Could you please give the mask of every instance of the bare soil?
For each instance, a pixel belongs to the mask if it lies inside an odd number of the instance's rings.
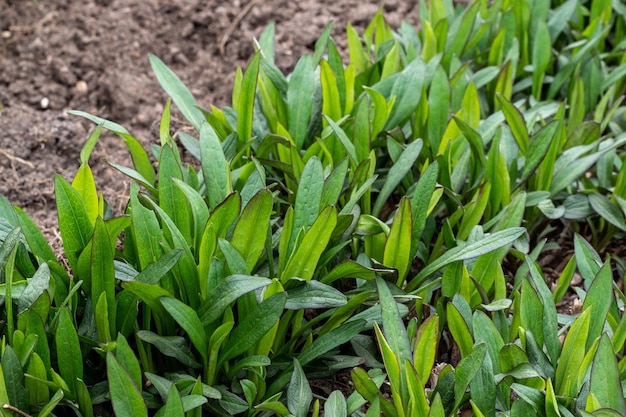
[[[155,54],[177,73],[203,107],[229,105],[235,67],[245,66],[254,53],[253,42],[270,22],[276,23],[276,62],[282,70],[289,72],[302,54],[312,52],[315,41],[329,22],[334,21],[332,36],[338,45],[345,45],[345,28],[348,20],[361,32],[381,6],[391,27],[397,28],[403,19],[415,25],[418,19],[418,0],[386,0],[384,7],[379,0],[246,0],[80,0],[0,0],[0,193],[29,214],[53,241],[56,236],[56,213],[53,195],[53,177],[57,172],[68,180],[72,179],[79,165],[79,153],[94,126],[79,118],[66,115],[67,110],[78,109],[112,120],[124,126],[149,149],[150,144],[159,142],[154,128],[167,98],[149,68],[148,53]],[[127,153],[120,139],[110,134],[104,134],[90,161],[99,189],[116,210],[122,210],[129,182],[105,163],[104,159],[128,165]]]

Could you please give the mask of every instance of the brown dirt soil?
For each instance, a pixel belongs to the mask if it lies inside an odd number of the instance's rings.
[[[56,172],[70,181],[78,168],[80,151],[94,125],[78,118],[66,115],[67,110],[78,109],[112,120],[124,126],[147,147],[159,140],[152,127],[159,117],[167,97],[152,74],[147,55],[152,52],[173,69],[191,90],[201,107],[229,105],[233,78],[237,65],[244,66],[254,53],[253,41],[269,23],[276,22],[276,62],[283,71],[291,71],[300,55],[312,52],[315,41],[329,22],[334,20],[333,37],[338,45],[345,45],[345,27],[348,20],[361,32],[383,3],[377,0],[265,0],[232,1],[204,0],[87,0],[81,1],[59,0],[0,0],[0,177],[0,193],[25,210],[44,230],[52,241],[56,235],[56,214],[53,196],[53,179]],[[104,134],[90,161],[99,189],[118,211],[129,184],[126,179],[102,161],[107,160],[128,165],[127,153],[120,139],[110,134]],[[387,20],[394,29],[404,20],[416,25],[418,18],[418,0],[386,0],[383,10]],[[252,7],[243,13],[250,1]]]

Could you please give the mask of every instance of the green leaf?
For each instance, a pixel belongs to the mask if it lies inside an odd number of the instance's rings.
[[[608,261],[600,269],[595,276],[588,290],[582,307],[583,311],[587,309],[591,309],[591,316],[586,349],[590,348],[592,343],[600,336],[604,328],[605,323],[607,319],[607,315],[613,303],[613,277],[611,265]]]
[[[461,403],[466,390],[470,383],[481,367],[487,352],[487,344],[481,343],[476,345],[468,356],[461,360],[461,361],[456,368],[455,372],[456,382],[454,388],[454,395],[456,399],[455,402],[454,409],[457,409]]]
[[[403,366],[405,361],[412,363],[412,359],[410,343],[402,319],[395,301],[388,286],[389,284],[381,278],[377,278],[376,282],[379,294],[380,303],[382,312],[384,335],[391,348],[397,357],[398,362]]]
[[[342,116],[342,111],[341,102],[338,89],[337,78],[330,65],[325,59],[322,59],[320,63],[320,75],[322,91],[322,111],[327,121],[338,121]]]
[[[260,54],[255,54],[248,67],[243,77],[241,90],[239,96],[239,101],[237,104],[237,125],[238,141],[241,146],[252,137],[252,133],[253,115],[256,92],[257,81],[259,72]]]
[[[177,75],[166,66],[159,58],[154,55],[150,54],[149,58],[152,68],[159,83],[170,96],[183,115],[197,131],[200,131],[201,125],[206,121],[201,111],[196,106],[195,100],[193,96]]]
[[[265,189],[258,192],[248,203],[245,207],[235,227],[230,243],[245,259],[248,270],[252,271],[259,258],[262,253],[265,246],[265,240],[270,224],[270,218],[272,213],[273,203],[272,194]]]
[[[559,121],[552,121],[533,136],[530,142],[528,151],[522,172],[520,181],[517,185],[517,187],[526,182],[537,169],[546,156],[548,151],[554,140],[558,138],[557,132],[561,122]]]
[[[323,168],[320,160],[316,157],[312,157],[305,166],[301,176],[295,201],[293,230],[290,241],[290,248],[292,248],[296,237],[302,228],[306,231],[310,228],[318,217],[320,212],[320,205],[323,191],[324,179]]]
[[[383,206],[389,197],[411,169],[420,154],[423,144],[423,142],[420,138],[408,144],[394,165],[390,168],[384,184],[379,193],[375,202],[372,212],[373,216],[379,216]]]
[[[556,371],[555,387],[557,395],[570,396],[575,396],[579,389],[578,382],[578,375],[580,370],[580,366],[586,353],[585,347],[588,339],[591,313],[592,309],[588,309],[583,311],[573,324],[570,329],[564,342],[563,347]]]
[[[328,397],[324,405],[324,417],[347,417],[347,405],[346,400],[343,394],[338,390],[334,390]]]
[[[271,296],[255,307],[231,333],[227,342],[222,349],[220,353],[220,362],[229,360],[243,353],[251,348],[265,336],[278,321],[282,314],[284,309],[287,297],[286,293],[282,292]]]
[[[416,370],[421,379],[422,386],[426,384],[430,377],[433,366],[435,362],[439,337],[439,318],[436,313],[424,321],[418,330],[416,337],[415,347],[413,353],[413,362]]]
[[[137,172],[145,179],[147,183],[153,186],[156,182],[156,177],[154,169],[148,155],[139,141],[132,136],[123,126],[105,119],[95,116],[85,112],[74,110],[70,110],[67,114],[83,117],[99,125],[100,125],[121,137],[124,141],[131,155],[131,158]]]
[[[394,217],[390,232],[387,238],[384,249],[382,262],[385,266],[397,269],[397,278],[396,285],[401,287],[410,268],[412,262],[410,255],[413,228],[410,203],[407,197],[402,197],[399,207]]]
[[[290,77],[287,95],[288,120],[289,124],[289,134],[294,141],[298,150],[303,147],[313,106],[313,97],[315,85],[315,77],[312,59],[310,55],[304,55],[298,62],[293,72]]]
[[[184,237],[187,245],[191,245],[191,222],[188,204],[185,194],[176,184],[173,179],[183,180],[183,174],[178,161],[179,156],[170,144],[166,143],[161,147],[161,151],[159,157],[159,176],[158,181],[159,203],[162,210],[171,218],[173,222]]]
[[[93,226],[89,219],[89,215],[86,207],[79,193],[59,175],[55,175],[55,195],[57,206],[59,229],[63,242],[64,250],[71,267],[74,269],[78,266],[78,257],[80,252],[88,243],[93,230]]]
[[[205,331],[199,318],[195,310],[176,299],[169,297],[163,297],[159,299],[163,306],[174,319],[182,328],[186,332],[193,344],[201,355],[204,361],[207,361],[208,342]]]
[[[51,414],[52,412],[61,401],[64,397],[64,393],[62,389],[58,389],[55,393],[51,399],[42,407],[38,414],[38,417],[45,417]],[[4,416],[4,410],[2,415]],[[2,400],[0,397],[0,401]]]
[[[97,302],[102,294],[105,294],[106,303],[108,315],[108,324],[111,334],[116,334],[116,314],[115,291],[114,251],[110,243],[110,237],[107,232],[106,227],[101,217],[98,217],[92,238],[91,253],[91,292],[92,302]],[[96,317],[97,322],[100,319]]]
[[[83,361],[77,332],[70,314],[66,308],[62,308],[59,312],[58,326],[54,335],[57,354],[58,368],[62,377],[70,386],[74,386],[76,379],[83,379]]]
[[[93,224],[100,211],[99,206],[99,200],[93,175],[89,165],[85,164],[82,164],[76,174],[72,182],[72,187],[78,192],[82,199],[86,209],[91,224]]]
[[[450,331],[459,348],[462,358],[468,357],[471,354],[474,342],[469,326],[458,309],[454,304],[450,303],[447,306],[447,319]]]
[[[305,374],[298,360],[294,358],[293,362],[294,366],[294,370],[291,379],[287,392],[287,405],[290,412],[296,417],[306,417],[309,415],[309,411],[313,397],[312,392]]]
[[[401,125],[415,110],[421,98],[421,92],[426,80],[426,65],[422,59],[416,59],[404,69],[396,79],[391,90],[389,98],[396,97],[395,101],[385,125],[385,130],[391,130]]]
[[[176,388],[176,384],[172,384],[169,391],[167,395],[167,400],[163,409],[163,416],[171,417],[185,417],[185,410],[183,407],[183,403],[180,397],[180,394]]]
[[[527,153],[529,145],[529,137],[524,117],[518,108],[513,105],[507,98],[500,94],[496,94],[496,99],[501,107],[514,138],[518,145],[523,156]]]
[[[287,309],[294,310],[315,309],[339,307],[345,305],[347,301],[346,296],[340,291],[330,286],[315,280],[311,280],[300,283],[294,288],[289,288],[288,293],[288,298],[285,307]]]
[[[139,417],[148,415],[147,407],[137,387],[134,383],[131,377],[123,368],[111,352],[108,352],[106,360],[107,362],[107,372],[109,384],[109,388],[112,404],[116,415],[121,416],[135,416]]]
[[[18,307],[18,314],[30,308],[37,300],[49,287],[50,275],[50,270],[48,264],[44,262],[39,267],[34,275],[29,279],[26,287],[19,298]]]
[[[203,325],[206,326],[219,318],[227,307],[243,295],[247,293],[269,285],[272,281],[270,279],[261,277],[240,275],[234,275],[228,277],[218,285],[202,304],[198,310],[198,314]]]
[[[470,244],[461,245],[449,250],[443,255],[428,265],[414,278],[409,282],[405,290],[412,291],[431,275],[448,264],[461,260],[471,259],[505,246],[509,245],[522,235],[526,229],[519,227],[514,227],[487,235],[482,239]]]
[[[605,220],[609,223],[615,226],[621,230],[626,232],[626,224],[623,213],[616,204],[606,197],[598,193],[593,193],[588,195],[590,205],[594,210],[597,213]]]
[[[533,34],[533,49],[532,53],[533,75],[532,95],[539,101],[541,98],[541,92],[543,85],[544,77],[550,61],[551,53],[551,45],[552,45],[549,28],[545,21],[538,19],[536,29],[536,33]]]
[[[200,128],[200,141],[202,161],[202,171],[208,195],[209,206],[212,210],[225,199],[232,192],[232,180],[230,176],[230,168],[225,156],[221,143],[217,135],[213,129],[208,123],[204,123]]]
[[[115,355],[120,364],[132,378],[137,388],[141,391],[142,383],[142,374],[139,362],[128,342],[122,334],[118,334],[116,341],[116,346]]]
[[[327,206],[319,215],[315,222],[304,236],[302,241],[288,260],[284,270],[281,275],[282,282],[294,277],[310,280],[313,276],[316,270],[320,258],[329,243],[333,231],[337,223],[337,210],[332,206]]]
[[[200,368],[203,366],[197,362],[188,346],[187,341],[182,336],[161,336],[153,332],[146,330],[139,330],[136,334],[140,339],[155,346],[159,351],[165,355],[176,359],[186,366],[194,368]]]
[[[616,410],[622,415],[626,415],[626,405],[624,398],[619,369],[610,339],[606,333],[601,336],[592,365],[590,383],[590,393],[594,395],[602,407],[610,408]]]
[[[356,149],[355,145],[352,143],[343,129],[329,117],[325,113],[324,115],[325,119],[345,149],[352,162],[356,165],[360,162],[357,156]]]

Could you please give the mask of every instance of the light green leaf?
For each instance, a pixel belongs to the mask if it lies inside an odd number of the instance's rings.
[[[293,362],[294,366],[294,370],[291,379],[287,392],[287,405],[290,412],[296,417],[306,417],[309,415],[309,411],[313,397],[312,396],[312,392],[305,374],[298,360],[294,358]]]
[[[169,297],[163,297],[159,299],[163,306],[170,314],[174,319],[185,331],[196,348],[201,355],[204,361],[207,361],[208,342],[205,331],[195,310],[176,299]]]
[[[217,135],[213,129],[208,123],[204,123],[200,128],[200,141],[202,161],[202,171],[207,191],[209,203],[209,207],[213,209],[225,199],[232,191],[232,180],[230,174],[230,168],[225,156],[221,143]]]
[[[394,165],[390,168],[385,181],[376,199],[372,213],[374,216],[378,216],[383,206],[389,197],[411,169],[420,154],[423,144],[423,142],[420,138],[408,144]]]
[[[243,353],[251,348],[265,336],[278,321],[282,314],[284,309],[287,297],[286,293],[282,292],[274,295],[268,298],[254,308],[245,318],[231,333],[228,340],[220,352],[220,362],[229,360]]]
[[[405,290],[412,291],[431,275],[450,263],[462,260],[471,259],[505,246],[509,245],[522,235],[526,229],[519,227],[514,227],[487,235],[482,239],[470,244],[458,246],[449,250],[443,255],[428,265],[414,278],[409,282]]]
[[[202,125],[206,121],[201,111],[196,106],[195,100],[193,96],[177,75],[166,66],[159,58],[151,54],[149,56],[150,63],[157,79],[164,89],[170,96],[183,115],[192,125],[199,132]]]
[[[83,363],[81,350],[77,332],[70,314],[66,308],[62,308],[59,312],[58,326],[54,335],[57,354],[58,368],[63,379],[72,387],[77,379],[83,379]]]
[[[272,283],[271,279],[261,277],[240,275],[234,275],[228,277],[221,282],[200,306],[197,312],[204,327],[220,317],[226,308],[244,294],[264,287]]]
[[[121,416],[138,416],[136,417],[148,416],[147,407],[138,389],[135,385],[132,378],[123,368],[111,352],[107,352],[107,373],[112,404],[116,415]]]
[[[248,203],[245,207],[235,227],[230,243],[245,259],[248,270],[252,271],[259,258],[262,253],[265,246],[265,237],[269,228],[273,205],[272,193],[265,189],[258,192]]]
[[[602,334],[592,365],[590,384],[590,393],[594,395],[601,406],[618,411],[622,415],[626,415],[626,405],[624,398],[619,369],[610,339],[607,334]]]
[[[397,269],[397,278],[396,285],[401,287],[408,272],[412,261],[410,255],[413,228],[410,203],[407,197],[402,197],[399,207],[395,214],[391,229],[386,241],[383,254],[383,266]]]

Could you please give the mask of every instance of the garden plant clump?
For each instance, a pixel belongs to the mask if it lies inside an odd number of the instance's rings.
[[[320,36],[313,55],[302,56],[291,75],[284,75],[274,63],[274,27],[269,26],[255,44],[256,53],[245,69],[237,68],[230,107],[201,109],[188,89],[157,56],[149,56],[155,75],[170,97],[162,113],[159,141],[148,154],[127,128],[94,115],[72,112],[97,124],[79,156],[81,165],[71,182],[57,175],[55,189],[63,256],[59,260],[31,219],[5,199],[0,199],[1,314],[0,415],[233,416],[448,416],[467,411],[479,416],[618,416],[626,414],[623,385],[626,380],[624,295],[621,289],[626,261],[620,257],[626,225],[626,39],[626,7],[616,0],[481,1],[455,6],[451,0],[434,0],[420,5],[420,30],[406,24],[394,31],[378,13],[362,35],[347,24],[348,62],[344,62],[328,28]],[[133,166],[110,165],[133,180],[124,213],[114,213],[95,186],[88,160],[103,128],[118,134],[130,153]],[[172,102],[195,131],[170,131]],[[350,375],[350,389],[337,390],[329,381],[336,374]],[[580,308],[567,314],[556,306],[572,296],[580,300]],[[328,381],[314,391],[312,380]]]

